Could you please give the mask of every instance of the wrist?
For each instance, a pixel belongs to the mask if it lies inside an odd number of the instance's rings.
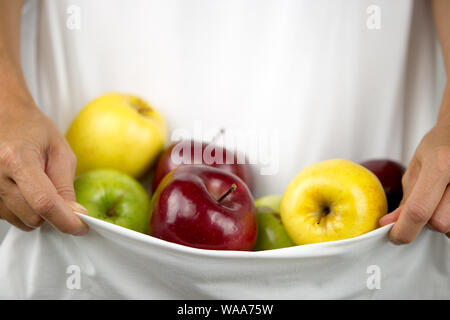
[[[33,98],[30,93],[26,87],[22,88],[13,87],[7,86],[0,86],[0,113],[5,113],[12,112],[16,113],[21,111],[28,112],[38,110]]]
[[[445,128],[449,129],[450,127],[450,114],[447,115],[443,114],[439,116],[437,121],[435,125],[436,128]]]
[[[15,64],[9,59],[0,54],[0,110],[5,112],[5,109],[14,108],[14,109],[23,107],[30,108],[36,107],[34,100],[29,91],[26,84],[21,68]]]
[[[449,127],[450,125],[450,84],[447,82],[444,93],[442,99],[441,105],[436,124],[436,126],[443,127]]]

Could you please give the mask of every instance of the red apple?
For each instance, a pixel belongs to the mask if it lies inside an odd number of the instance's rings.
[[[247,186],[240,178],[233,174],[220,169],[202,165],[184,165],[172,171],[164,177],[153,196],[151,206],[152,215],[149,229],[151,235],[164,240],[196,248],[220,250],[237,250],[248,251],[252,250],[255,244],[257,235],[257,224],[252,195]]]
[[[250,190],[253,190],[253,181],[251,167],[245,158],[245,163],[238,163],[238,156],[228,149],[209,143],[198,142],[191,140],[183,140],[172,145],[161,154],[157,164],[153,180],[152,191],[154,192],[164,176],[174,169],[182,165],[197,165],[201,164],[222,169],[236,175],[246,183]],[[230,161],[227,161],[227,154]],[[186,150],[188,154],[184,154]]]
[[[391,160],[385,159],[376,159],[367,161],[361,163],[361,165],[365,167],[371,171],[377,176],[381,183],[385,191],[388,202],[388,211],[391,212],[398,207],[403,196],[402,185],[402,177],[405,171],[405,167],[401,164]]]

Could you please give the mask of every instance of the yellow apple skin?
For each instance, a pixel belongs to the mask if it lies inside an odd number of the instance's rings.
[[[380,218],[387,213],[387,201],[382,185],[376,176],[367,169],[351,161],[340,159],[332,159],[310,165],[305,168],[291,181],[282,197],[280,215],[284,226],[288,234],[295,243],[299,245],[328,241],[340,240],[355,237],[376,229]]]
[[[164,147],[167,131],[163,117],[152,107],[140,98],[131,95],[116,93],[110,93],[99,97],[91,102],[81,110],[72,123],[66,134],[66,138],[77,158],[76,175],[95,169],[109,168],[118,170],[134,177],[139,177],[151,166]]]

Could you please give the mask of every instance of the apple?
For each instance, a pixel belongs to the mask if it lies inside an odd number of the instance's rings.
[[[108,169],[100,169],[91,171],[75,177],[74,185],[77,201],[87,209],[90,216],[130,229],[147,234],[150,215],[150,200],[148,195],[144,189],[134,178],[116,170]]]
[[[183,165],[167,174],[159,185],[151,200],[151,218],[150,235],[168,241],[196,248],[220,250],[235,250],[248,251],[253,249],[257,235],[257,224],[252,196],[247,186],[240,178],[233,174],[220,169],[202,165]]]
[[[280,212],[280,207],[282,196],[278,195],[267,195],[265,196],[260,198],[256,200],[255,201],[255,208],[265,208],[269,209],[274,212]]]
[[[387,198],[388,204],[388,212],[394,211],[399,205],[403,197],[402,180],[403,175],[405,172],[405,167],[401,164],[397,162],[391,160],[385,159],[375,159],[367,161],[361,163],[361,165],[365,167],[374,173],[378,178],[383,186]]]
[[[356,163],[341,159],[332,159],[310,165],[303,169],[289,184],[282,198],[281,205],[281,219],[290,238],[298,245],[329,241],[340,240],[355,237],[376,229],[380,218],[387,213],[387,200],[382,186],[379,180],[371,171]]]
[[[66,138],[77,158],[76,175],[95,169],[108,168],[119,170],[134,177],[139,177],[155,162],[157,157],[163,149],[166,138],[166,125],[161,115],[151,106],[146,102],[138,97],[126,94],[110,93],[96,99],[83,108],[75,118],[66,134]]]
[[[225,170],[236,175],[246,183],[251,191],[253,187],[252,169],[245,158],[245,163],[238,163],[238,156],[233,152],[225,148],[216,145],[212,143],[199,142],[192,140],[183,140],[173,144],[162,153],[156,166],[155,174],[153,180],[152,188],[153,193],[166,174],[178,167],[182,165],[196,165],[201,164]],[[227,157],[233,161],[226,161]]]
[[[255,200],[256,215],[258,226],[258,235],[254,249],[255,251],[268,250],[293,246],[295,245],[287,234],[281,222],[280,211],[281,196],[277,195],[269,195]]]

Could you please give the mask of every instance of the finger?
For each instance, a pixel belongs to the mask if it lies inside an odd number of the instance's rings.
[[[26,201],[15,183],[14,183],[9,179],[2,179],[1,187],[2,191],[2,203],[8,210],[10,212],[23,222],[27,226],[34,229],[38,227],[42,224],[44,220],[31,209],[28,205]]]
[[[402,207],[402,211],[397,221],[391,230],[390,235],[392,242],[399,244],[409,243],[413,240],[428,221],[437,207],[442,197],[449,179],[433,167],[423,167],[413,189]]]
[[[37,158],[30,155],[22,159],[22,165],[21,170],[16,170],[15,175],[11,177],[16,183],[28,204],[32,210],[59,230],[65,233],[76,235],[82,235],[87,233],[88,229],[87,225],[81,221],[79,217],[73,213],[71,208],[57,192],[53,184],[43,170],[39,161]]]
[[[57,149],[50,152],[49,157],[47,163],[46,172],[49,178],[52,182],[58,194],[64,199],[68,201],[76,201],[76,198],[73,184],[76,165],[76,160],[75,155],[71,152],[70,147],[63,150]]]
[[[0,200],[0,217],[16,227],[24,231],[31,231],[35,229],[26,225],[14,214],[4,205],[3,201]]]
[[[398,208],[392,212],[382,217],[379,221],[380,226],[384,226],[392,223],[396,221],[397,221],[398,218],[401,211],[401,207]]]
[[[450,233],[450,187],[447,186],[446,190],[437,208],[434,213],[429,222],[432,227],[437,231],[443,233]]]
[[[400,203],[400,206],[404,204],[406,200],[412,191],[419,175],[420,169],[420,165],[416,158],[414,157],[411,161],[407,169],[402,178],[402,187],[403,195],[402,199]]]

